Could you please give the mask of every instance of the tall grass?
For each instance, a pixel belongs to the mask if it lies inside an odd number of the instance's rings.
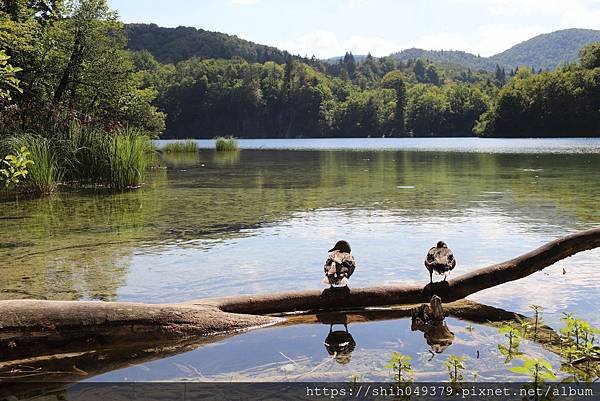
[[[3,154],[25,146],[30,153],[29,157],[34,163],[28,167],[28,174],[24,181],[28,189],[39,194],[48,194],[54,191],[60,181],[73,182],[80,184],[102,185],[117,189],[138,187],[144,179],[146,170],[155,154],[151,140],[142,131],[126,128],[110,133],[98,128],[83,127],[77,124],[72,124],[68,131],[56,136],[47,138],[39,135],[21,134],[5,141],[0,141],[0,149]]]
[[[192,153],[198,151],[198,146],[195,141],[191,139],[186,140],[182,141],[171,142],[165,145],[162,149],[163,152],[168,153]]]
[[[27,188],[40,195],[46,195],[55,191],[58,183],[63,179],[63,170],[59,164],[58,154],[56,148],[49,139],[35,135],[26,135],[13,139],[13,143],[16,148],[25,146],[30,153],[29,157],[34,163],[28,167],[28,174],[25,181]]]
[[[130,187],[137,187],[143,181],[152,149],[152,144],[149,138],[138,130],[126,128],[109,134],[101,130],[90,128],[82,128],[78,126],[73,126],[66,141],[66,146],[69,150],[71,167],[70,171],[72,178],[78,181],[89,182],[95,184],[103,184],[118,189],[122,189]]]
[[[143,180],[148,162],[147,150],[151,147],[150,140],[145,136],[130,132],[126,132],[115,136],[111,143],[110,151],[108,157],[108,162],[110,174],[109,182],[112,187],[117,188],[138,187]]]
[[[215,144],[217,152],[218,151],[234,151],[238,150],[238,142],[236,138],[230,137],[217,137],[216,140]]]

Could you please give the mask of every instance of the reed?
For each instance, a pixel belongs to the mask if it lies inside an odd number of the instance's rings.
[[[149,138],[143,135],[133,132],[123,132],[114,136],[109,148],[108,159],[109,175],[108,183],[111,187],[119,189],[138,187],[144,179],[147,165],[149,160],[148,155],[148,149],[152,148]]]
[[[181,141],[171,142],[165,145],[161,150],[165,153],[193,153],[198,151],[198,146],[195,141],[191,139]]]
[[[28,174],[25,181],[26,188],[39,195],[46,195],[50,194],[56,190],[58,184],[63,178],[63,170],[59,164],[59,158],[55,147],[49,139],[36,135],[25,135],[12,139],[13,145],[16,148],[26,147],[30,153],[29,158],[34,162],[28,168]]]
[[[234,151],[238,150],[238,142],[236,138],[230,137],[218,137],[215,142],[216,150],[219,151]]]

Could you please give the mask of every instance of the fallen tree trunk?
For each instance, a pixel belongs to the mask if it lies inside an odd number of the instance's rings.
[[[422,286],[418,285],[393,285],[363,288],[328,289],[321,291],[286,292],[253,296],[237,296],[211,300],[190,301],[189,304],[205,304],[209,302],[225,312],[252,314],[269,314],[299,311],[326,310],[333,308],[349,308],[403,304],[428,303],[433,295],[439,296],[444,303],[455,301],[482,290],[525,277],[576,253],[600,247],[600,228],[575,233],[550,242],[532,251],[507,261],[475,270],[447,281]]]
[[[280,318],[259,315],[301,311],[317,311],[401,304],[414,304],[427,302],[436,294],[446,303],[461,299],[478,291],[527,276],[573,254],[600,246],[600,228],[573,234],[551,242],[535,250],[511,260],[467,273],[450,281],[423,286],[413,285],[401,285],[335,290],[291,292],[254,296],[242,296],[191,301],[185,303],[156,305],[135,303],[109,302],[45,301],[20,300],[0,301],[0,360],[11,360],[25,356],[42,355],[53,349],[87,350],[111,345],[121,342],[145,344],[163,342],[167,340],[206,336],[278,323]]]
[[[44,301],[32,300],[0,301],[0,362],[35,355],[47,355],[49,351],[60,352],[75,352],[114,346],[120,343],[129,346],[142,345],[163,344],[169,340],[230,333],[250,328],[274,324],[282,319],[266,316],[233,314],[224,312],[212,306],[203,305],[169,304],[149,304],[114,302]]]
[[[170,341],[163,341],[157,346],[144,342],[121,341],[103,345],[102,349],[94,348],[92,343],[83,349],[75,344],[65,344],[60,348],[49,347],[46,351],[38,356],[0,361],[0,381],[21,383],[23,391],[30,391],[36,388],[26,383],[38,383],[42,389],[55,386],[54,382],[71,382],[89,378],[103,373],[130,366],[140,364],[190,351],[211,343],[223,340],[233,334],[229,333],[193,339]],[[302,315],[293,315],[279,321],[278,326],[289,326],[309,324],[348,324],[351,330],[356,324],[394,319],[409,318],[415,305],[403,305],[397,307],[378,310],[359,310],[347,312],[330,312]],[[445,312],[450,316],[475,323],[496,327],[516,319],[533,322],[530,318],[512,312],[466,300],[462,300],[444,305]],[[556,347],[550,347],[558,340],[558,335],[545,325],[539,328],[540,334],[536,341],[552,352],[558,352]],[[38,353],[43,349],[37,347]]]

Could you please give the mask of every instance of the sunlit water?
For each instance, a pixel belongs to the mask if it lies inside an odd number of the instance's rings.
[[[397,140],[353,139],[349,140],[286,140],[242,141],[242,152],[220,154],[204,149],[198,155],[164,156],[160,167],[153,170],[142,189],[115,194],[100,190],[69,190],[44,199],[3,201],[0,211],[0,298],[84,299],[159,302],[248,293],[319,288],[326,251],[338,238],[350,241],[359,266],[351,283],[356,286],[386,283],[427,283],[429,276],[422,263],[426,252],[438,239],[446,240],[458,259],[454,275],[519,255],[559,236],[600,225],[600,139],[533,140],[421,139]],[[296,326],[251,332],[192,352],[152,363],[148,368],[131,368],[109,374],[110,379],[163,379],[195,376],[176,369],[190,358],[200,362],[193,366],[208,377],[231,380],[294,377],[325,363],[334,366],[331,380],[344,380],[352,373],[378,379],[392,350],[414,355],[426,379],[444,374],[440,355],[433,362],[421,361],[429,352],[421,333],[409,333],[405,320],[350,325],[357,344],[350,363],[327,362],[323,342],[329,328],[321,325]],[[600,325],[600,300],[599,249],[576,255],[529,277],[469,296],[471,300],[529,315],[529,304],[543,305],[545,322],[559,328],[561,312],[570,312]],[[464,323],[455,322],[457,339],[447,352],[472,355],[495,330],[484,325],[465,335]],[[264,349],[275,340],[280,345],[259,356],[239,358],[243,350]],[[498,376],[491,350],[481,363],[491,365],[481,373],[488,378]],[[213,146],[211,141],[201,141],[202,146]]]

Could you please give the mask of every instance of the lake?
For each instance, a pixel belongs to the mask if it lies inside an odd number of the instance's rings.
[[[323,287],[320,281],[327,252],[339,238],[350,241],[358,266],[350,284],[357,287],[385,283],[428,283],[429,275],[422,264],[427,250],[443,239],[458,258],[454,275],[517,256],[555,238],[600,225],[600,139],[502,139],[446,138],[442,139],[371,139],[241,140],[241,152],[215,153],[212,140],[201,140],[198,154],[162,155],[141,189],[116,193],[100,189],[68,189],[43,199],[4,200],[0,209],[0,261],[0,299],[20,298],[137,301],[153,303],[182,301],[197,298]],[[449,353],[469,356],[469,362],[483,380],[509,379],[515,375],[497,365],[502,359],[495,344],[505,338],[496,329],[455,319],[448,319],[457,339],[444,353],[431,355],[421,332],[410,332],[410,320],[397,319],[349,324],[349,329],[357,345],[349,362],[332,359],[323,344],[330,326],[309,324],[252,331],[170,357],[107,372],[88,380],[311,380],[326,370],[328,380],[347,380],[352,374],[373,380],[392,377],[384,367],[393,350],[411,355],[420,380],[448,378],[443,362]],[[469,300],[531,316],[530,304],[542,305],[544,321],[557,330],[564,311],[600,325],[599,249],[570,257],[537,274],[472,295]],[[557,356],[528,341],[524,347],[557,363]]]

